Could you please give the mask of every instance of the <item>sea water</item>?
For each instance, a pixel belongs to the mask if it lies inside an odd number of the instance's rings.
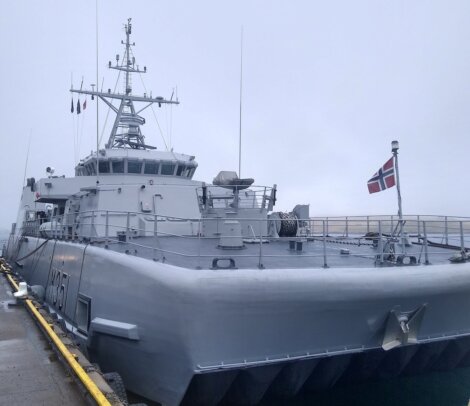
[[[468,406],[470,396],[470,368],[459,368],[451,371],[427,373],[415,376],[400,377],[387,380],[350,386],[336,387],[332,390],[318,393],[303,394],[291,400],[270,401],[268,405],[278,406],[369,406]],[[267,402],[262,405],[267,406]]]

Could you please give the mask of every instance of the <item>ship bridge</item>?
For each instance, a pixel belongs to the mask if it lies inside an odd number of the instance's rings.
[[[126,175],[165,176],[179,177],[192,179],[197,167],[197,163],[192,156],[171,151],[163,151],[136,149],[102,149],[98,155],[98,166],[99,176]],[[96,153],[93,153],[79,162],[75,169],[75,176],[91,176],[96,175]]]

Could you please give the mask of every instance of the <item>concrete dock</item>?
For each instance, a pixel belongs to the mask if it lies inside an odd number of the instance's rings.
[[[4,277],[0,275],[0,405],[84,405],[84,398],[74,380],[70,377],[40,330],[23,305],[9,306],[9,303],[15,302],[10,286]]]

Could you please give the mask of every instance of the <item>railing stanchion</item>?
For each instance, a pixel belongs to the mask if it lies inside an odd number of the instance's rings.
[[[262,236],[261,227],[260,227],[259,246],[259,261],[258,268],[260,269],[264,269],[264,266],[262,262]],[[260,225],[262,224],[260,223],[259,223]]]
[[[393,220],[394,216],[392,214],[390,217],[390,235],[393,236]]]
[[[153,256],[153,260],[156,261],[157,261],[157,241],[158,235],[157,237],[158,229],[158,221],[156,213],[154,216],[154,243]]]
[[[461,221],[459,222],[460,228],[460,235],[461,251],[463,255],[465,252],[465,244],[464,239],[463,226],[463,222]]]
[[[109,242],[109,211],[106,211],[105,228],[105,246],[107,249]]]
[[[346,216],[346,237],[349,237],[349,227],[348,220],[348,216]]]
[[[197,265],[196,269],[202,269],[201,266],[201,234],[202,232],[201,227],[201,223],[202,219],[200,218],[198,222],[198,256]]]
[[[378,250],[380,254],[379,257],[379,264],[382,265],[384,261],[384,251],[382,235],[382,224],[381,220],[378,220]]]
[[[126,242],[128,242],[130,238],[130,234],[129,230],[130,226],[130,212],[127,212],[126,227]]]
[[[90,237],[90,243],[92,240],[93,231],[94,225],[94,211],[92,211],[91,214],[90,232],[89,239]]]
[[[68,217],[66,222],[66,215],[64,212],[63,216],[62,231],[62,235],[64,240],[68,240],[70,239],[69,236]]]
[[[449,217],[445,216],[445,237],[446,245],[450,244],[449,243],[448,236],[448,218]]]
[[[428,243],[426,227],[426,223],[427,222],[423,221],[423,225],[424,243],[424,248],[425,260],[425,264],[428,265],[430,264],[429,260],[428,249]]]
[[[72,241],[75,241],[76,235],[76,214],[75,212],[73,219],[73,223],[71,229],[71,237]]]
[[[370,221],[369,216],[366,217],[367,225],[367,233],[371,232],[370,231]]]
[[[326,231],[327,231],[326,227],[325,220],[323,220],[323,259],[324,261],[323,268],[328,268],[327,262],[326,245]]]
[[[76,214],[74,220],[74,236],[76,240],[78,240],[80,239],[79,230],[77,222],[77,217],[79,216],[79,212],[76,212]]]
[[[326,221],[326,235],[329,235],[329,219],[327,216]],[[323,222],[323,234],[325,238],[325,222]]]
[[[417,229],[418,239],[421,235],[420,219],[420,218],[419,214],[418,216],[417,214]]]

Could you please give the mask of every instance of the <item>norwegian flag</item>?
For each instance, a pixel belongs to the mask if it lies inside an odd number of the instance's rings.
[[[388,188],[394,187],[396,183],[395,178],[394,161],[392,157],[374,174],[372,178],[368,180],[368,189],[370,194],[382,191]]]

